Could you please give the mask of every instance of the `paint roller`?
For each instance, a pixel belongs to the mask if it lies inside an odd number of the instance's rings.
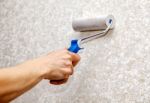
[[[75,31],[79,32],[94,31],[103,30],[98,33],[94,34],[90,36],[87,36],[83,38],[79,39],[75,39],[71,40],[71,44],[69,48],[68,49],[70,52],[77,53],[82,49],[81,46],[82,44],[91,40],[105,36],[109,30],[114,28],[115,24],[115,20],[113,15],[105,15],[107,16],[102,16],[94,18],[85,18],[77,19],[73,21],[72,22],[72,26]],[[53,84],[55,82],[61,82],[64,80],[52,80],[49,82]]]
[[[106,29],[111,23],[111,27],[110,25],[109,29],[113,29],[114,25],[114,16],[112,15],[108,15],[106,16],[102,16],[94,18],[83,18],[77,19],[72,22],[72,26],[75,31],[81,32],[88,31],[102,30]]]

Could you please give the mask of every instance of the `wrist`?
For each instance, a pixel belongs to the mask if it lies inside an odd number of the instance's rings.
[[[15,67],[17,69],[23,70],[23,72],[28,74],[32,76],[34,79],[34,77],[39,79],[40,80],[44,79],[44,76],[46,73],[43,69],[41,65],[40,64],[37,59],[32,59],[34,60],[30,60]]]

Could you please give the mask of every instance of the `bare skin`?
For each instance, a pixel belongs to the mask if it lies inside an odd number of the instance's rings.
[[[80,58],[81,57],[77,54],[72,53],[67,50],[68,49],[62,49],[64,50],[60,50],[53,52],[52,52],[47,55],[31,60],[28,61],[13,67],[8,68],[4,68],[0,69],[0,103],[7,103],[26,92],[42,80],[45,79],[51,80],[50,84],[51,83],[57,85],[63,84],[64,83],[68,80],[69,76],[73,74],[73,69],[75,65],[79,62]]]

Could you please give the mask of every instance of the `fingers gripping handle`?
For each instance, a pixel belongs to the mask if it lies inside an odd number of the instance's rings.
[[[80,48],[78,44],[78,40],[76,39],[74,40],[72,40],[71,43],[70,47],[68,49],[69,51],[74,53],[78,53],[80,49],[84,49],[82,48]],[[50,83],[53,84],[57,84],[65,82],[67,79],[62,79],[64,80],[50,80]]]

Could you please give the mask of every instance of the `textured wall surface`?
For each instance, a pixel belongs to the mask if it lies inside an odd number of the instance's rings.
[[[76,68],[75,74],[68,83],[62,86],[57,86],[49,85],[47,81],[43,81],[31,90],[23,95],[16,99],[13,103],[150,103],[150,33],[150,0],[0,0],[0,66],[5,67],[14,65],[29,59],[31,59],[53,50],[63,48],[68,46],[71,39],[79,37],[81,34],[73,31],[71,25],[72,20],[79,17],[92,17],[107,14],[113,14],[116,19],[116,26],[114,30],[109,32],[107,36],[90,42],[84,45],[85,49],[80,54],[82,58],[81,62]]]

